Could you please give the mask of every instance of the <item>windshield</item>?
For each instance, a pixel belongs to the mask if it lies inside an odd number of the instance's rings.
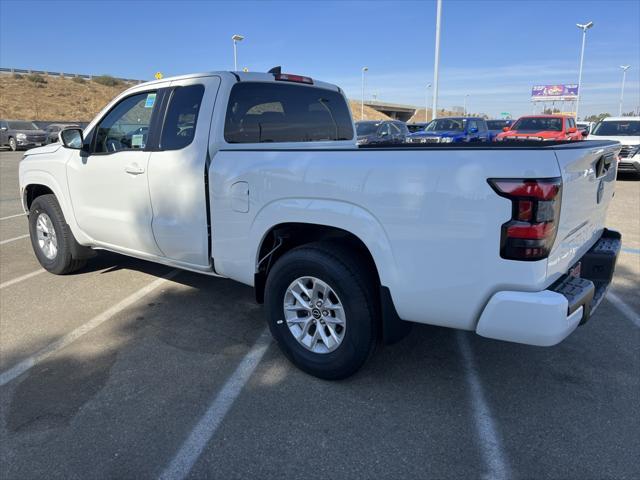
[[[509,126],[510,122],[509,120],[487,120],[487,125],[489,130],[500,130],[504,128],[505,127]]]
[[[630,120],[628,121],[604,121],[597,124],[592,133],[593,135],[608,136],[636,136],[640,135],[640,120]]]
[[[379,124],[380,123],[368,122],[358,123],[356,125],[357,136],[361,136],[372,135],[377,131]]]
[[[537,117],[521,118],[511,127],[511,130],[524,131],[562,131],[562,119],[560,118]]]
[[[39,130],[38,126],[31,122],[23,121],[9,121],[8,124],[9,124],[9,128],[15,130]]]
[[[429,123],[425,130],[426,132],[435,131],[464,131],[464,123],[462,119],[437,119]]]

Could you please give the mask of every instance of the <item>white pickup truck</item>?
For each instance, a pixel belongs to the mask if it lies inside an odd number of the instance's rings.
[[[20,190],[35,253],[43,268],[60,275],[79,269],[96,250],[103,249],[208,275],[223,276],[254,287],[258,302],[264,302],[270,330],[287,357],[304,371],[328,379],[344,378],[361,368],[379,340],[387,344],[402,337],[412,322],[472,330],[485,337],[546,347],[560,342],[593,313],[611,281],[621,241],[618,233],[604,228],[607,209],[614,192],[619,145],[615,142],[517,143],[494,145],[409,145],[384,148],[358,148],[349,107],[340,88],[302,76],[283,74],[277,68],[268,73],[215,72],[175,77],[138,85],[117,96],[86,128],[62,131],[59,143],[29,150],[20,164]]]

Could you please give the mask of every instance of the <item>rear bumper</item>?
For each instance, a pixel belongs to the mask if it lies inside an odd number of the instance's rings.
[[[633,159],[627,158],[621,158],[618,164],[618,172],[628,172],[633,173],[640,174],[640,156],[636,155]]]
[[[485,337],[537,346],[550,346],[559,343],[571,333],[577,326],[586,322],[604,298],[613,276],[616,262],[621,246],[621,236],[618,232],[605,229],[601,237],[587,253],[579,260],[581,267],[580,279],[566,274],[546,290],[539,292],[500,291],[493,295],[482,313],[475,332]]]

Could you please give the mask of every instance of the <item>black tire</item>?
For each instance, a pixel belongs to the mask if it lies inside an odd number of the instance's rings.
[[[268,275],[265,290],[265,309],[270,329],[280,348],[290,361],[302,370],[314,376],[324,379],[333,380],[345,378],[353,374],[361,368],[374,350],[377,338],[377,320],[379,312],[373,277],[370,270],[360,257],[339,244],[325,243],[316,243],[296,248],[286,253],[277,261]],[[290,330],[284,318],[284,300],[287,289],[295,279],[306,276],[316,277],[330,286],[342,302],[346,318],[346,326],[343,340],[336,349],[327,353],[315,353],[299,343]]]
[[[39,262],[43,268],[52,273],[60,275],[71,273],[83,267],[86,263],[86,258],[80,259],[74,258],[72,252],[82,250],[82,246],[78,245],[65,219],[55,195],[48,194],[37,197],[33,202],[30,208],[29,219],[29,228],[31,241],[34,252]],[[54,258],[48,258],[44,251],[39,245],[36,225],[39,217],[43,213],[47,215],[51,221],[54,230],[57,243],[57,252]]]
[[[12,137],[10,137],[8,141],[9,143],[9,147],[11,151],[17,151],[17,145],[16,140]]]

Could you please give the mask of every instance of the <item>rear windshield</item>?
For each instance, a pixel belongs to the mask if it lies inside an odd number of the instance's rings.
[[[521,131],[562,131],[562,118],[533,117],[531,118],[523,118],[518,120],[511,128],[512,130]]]
[[[9,128],[15,130],[39,130],[38,126],[31,122],[23,121],[8,121]]]
[[[343,96],[337,92],[326,89],[296,85],[260,82],[244,82],[235,84],[232,89],[226,115],[224,134],[227,143],[305,142],[340,140],[349,140],[353,138],[353,128],[349,111]]]
[[[592,132],[593,135],[608,136],[636,136],[640,135],[640,121],[636,120],[631,120],[627,121],[604,121],[597,124]]]
[[[363,136],[375,134],[380,124],[381,123],[364,122],[357,122],[356,125],[356,131],[358,136]]]

